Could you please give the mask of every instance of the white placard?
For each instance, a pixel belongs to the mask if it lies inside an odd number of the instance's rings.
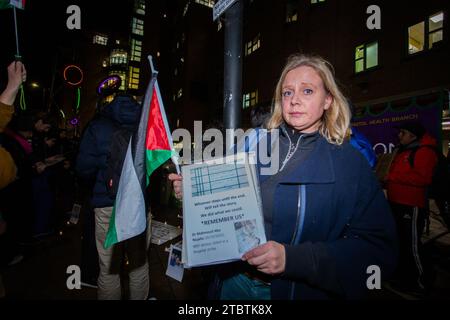
[[[249,250],[266,242],[264,226],[257,180],[256,171],[249,162],[249,155],[245,153],[238,153],[237,155],[224,158],[218,161],[207,161],[201,164],[182,166],[183,180],[183,261],[186,267],[190,267],[223,263],[238,260]]]

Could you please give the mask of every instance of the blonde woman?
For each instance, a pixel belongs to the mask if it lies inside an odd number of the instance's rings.
[[[381,270],[381,280],[386,279],[395,267],[397,255],[397,246],[394,222],[387,203],[366,159],[348,143],[349,129],[351,114],[346,100],[337,85],[331,64],[318,56],[294,55],[289,58],[276,87],[273,112],[267,123],[268,129],[279,129],[279,150],[280,168],[276,174],[269,176],[260,175],[260,182],[266,233],[269,241],[244,254],[241,262],[222,266],[212,288],[216,298],[225,299],[307,299],[362,298],[368,290],[367,283],[378,286],[377,282],[367,281],[373,270]],[[173,176],[175,190],[181,197],[180,178]]]

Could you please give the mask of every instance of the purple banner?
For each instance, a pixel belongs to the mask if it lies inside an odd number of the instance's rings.
[[[416,121],[420,122],[427,131],[440,142],[441,136],[441,129],[442,107],[440,103],[436,102],[435,104],[426,107],[410,106],[407,110],[399,111],[395,111],[390,109],[378,115],[366,115],[356,119],[352,122],[352,126],[358,129],[361,133],[365,135],[372,144],[376,154],[391,153],[396,144],[398,144],[398,130],[397,126],[405,122]]]

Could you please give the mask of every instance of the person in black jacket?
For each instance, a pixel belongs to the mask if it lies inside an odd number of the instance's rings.
[[[90,205],[94,208],[95,216],[95,229],[97,250],[99,255],[100,273],[98,279],[98,300],[116,300],[121,299],[120,267],[123,255],[121,242],[107,249],[104,248],[104,243],[108,229],[115,199],[109,195],[105,178],[107,163],[107,158],[110,150],[113,134],[118,128],[135,128],[138,124],[141,108],[139,104],[131,97],[126,95],[118,95],[110,104],[105,106],[101,112],[94,118],[85,130],[81,143],[76,163],[76,170],[80,177],[87,179],[96,178]],[[130,264],[130,299],[146,299],[148,294],[149,286],[148,264],[146,254],[145,234],[124,243],[128,247],[133,247],[133,253],[127,252]]]

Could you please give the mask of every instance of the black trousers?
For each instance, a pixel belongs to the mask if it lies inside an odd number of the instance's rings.
[[[424,230],[426,219],[426,209],[399,204],[390,202],[391,208],[396,222],[400,248],[399,257],[399,263],[394,278],[402,284],[406,286],[417,287],[424,289],[430,284],[430,263],[421,241],[421,237]]]

